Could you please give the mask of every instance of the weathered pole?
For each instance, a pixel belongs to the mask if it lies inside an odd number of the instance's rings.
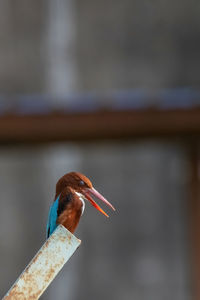
[[[38,299],[44,292],[49,285],[53,280],[64,265],[72,255],[79,246],[81,241],[74,236],[74,235],[61,225],[60,224],[57,228],[41,248],[8,292],[4,297],[3,300],[27,300]]]

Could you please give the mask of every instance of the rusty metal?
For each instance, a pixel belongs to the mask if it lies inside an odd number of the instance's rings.
[[[34,144],[65,141],[70,141],[83,142],[87,141],[124,139],[123,140],[138,138],[147,138],[151,137],[174,138],[180,137],[187,138],[200,138],[200,108],[178,109],[173,109],[167,110],[151,108],[153,109],[129,110],[124,111],[120,110],[104,110],[92,112],[79,113],[75,112],[64,112],[54,113],[52,112],[45,114],[24,115],[14,114],[0,115],[0,145],[7,144]]]
[[[43,293],[55,277],[82,242],[60,224],[54,232],[44,244],[14,284],[2,300],[17,300],[38,299]]]

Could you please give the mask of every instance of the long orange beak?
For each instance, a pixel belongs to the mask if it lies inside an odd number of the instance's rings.
[[[103,197],[98,191],[93,188],[89,188],[83,191],[83,192],[88,201],[98,210],[102,213],[107,217],[109,217],[101,207],[95,202],[91,196],[92,195],[93,195],[97,198],[102,201],[115,211],[115,209],[110,202]]]

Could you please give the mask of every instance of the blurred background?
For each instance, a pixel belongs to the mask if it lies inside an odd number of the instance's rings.
[[[45,300],[83,299],[192,300],[200,300],[200,253],[199,194],[198,143],[200,131],[200,94],[199,90],[200,66],[200,21],[199,16],[200,4],[197,0],[187,1],[149,1],[133,0],[116,1],[76,0],[22,1],[1,0],[0,5],[0,198],[0,292],[2,297],[45,240],[45,232],[49,206],[53,200],[57,180],[64,174],[71,171],[79,171],[88,176],[96,187],[117,209],[116,213],[111,213],[108,220],[88,205],[75,235],[83,241],[81,246],[41,298]]]

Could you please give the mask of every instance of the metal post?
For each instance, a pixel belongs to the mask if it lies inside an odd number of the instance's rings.
[[[191,271],[192,283],[192,299],[196,300],[200,300],[200,182],[199,165],[200,161],[199,152],[199,147],[198,143],[193,143],[190,154],[190,163],[191,179],[190,186],[191,192],[189,204],[190,214],[190,227],[191,249],[190,247],[192,259],[191,265],[192,267]]]
[[[80,245],[81,241],[74,236],[74,235],[61,225],[60,224],[54,232],[44,244],[26,268],[8,292],[4,297],[3,300],[23,300],[38,299],[43,293],[55,277],[75,251],[78,247]]]

